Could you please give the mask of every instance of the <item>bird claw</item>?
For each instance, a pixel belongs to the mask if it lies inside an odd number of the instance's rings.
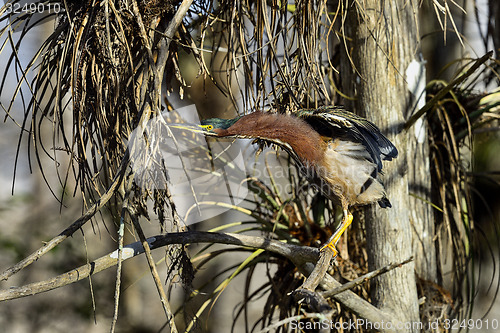
[[[321,247],[319,251],[325,251],[328,247],[333,253],[333,258],[336,258],[339,253],[335,246],[340,239],[342,235],[346,230],[352,222],[353,218],[353,216],[350,212],[346,211],[345,213],[344,211],[344,218],[339,229],[336,231],[334,235],[332,235],[328,242]]]
[[[336,258],[339,252],[338,251],[336,248],[334,243],[332,242],[328,242],[328,243],[323,245],[320,249],[321,252],[325,251],[327,248],[331,250],[333,253],[333,258]]]

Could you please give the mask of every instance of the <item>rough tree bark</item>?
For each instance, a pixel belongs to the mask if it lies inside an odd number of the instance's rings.
[[[490,0],[489,4],[491,12],[494,14],[494,20],[495,28],[494,26],[495,31],[499,31],[500,29],[500,2],[496,0]],[[493,34],[493,41],[495,49],[497,59],[500,59],[500,34],[496,33],[498,34]]]
[[[398,158],[384,166],[384,183],[393,206],[390,210],[374,207],[367,209],[365,216],[370,270],[392,263],[402,261],[413,255],[416,261],[375,279],[372,286],[372,298],[375,305],[396,315],[398,320],[404,323],[419,321],[419,312],[415,273],[429,280],[435,280],[435,250],[432,242],[433,226],[430,209],[422,198],[428,199],[430,184],[426,123],[421,122],[408,131],[403,131],[404,124],[416,105],[415,93],[426,85],[423,64],[420,58],[417,19],[418,10],[416,1],[395,0],[391,1],[360,0],[348,2],[347,18],[343,26],[346,50],[342,62],[342,79],[344,91],[355,98],[350,107],[378,125],[400,150]],[[416,332],[419,328],[411,327],[407,332]],[[409,193],[414,193],[419,199],[411,197]]]

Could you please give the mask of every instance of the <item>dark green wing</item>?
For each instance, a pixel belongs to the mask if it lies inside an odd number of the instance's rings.
[[[317,109],[304,109],[296,112],[296,116],[308,122],[312,127],[323,135],[328,134],[332,137],[345,137],[353,139],[362,143],[366,148],[373,160],[378,166],[378,171],[382,170],[382,160],[391,160],[397,156],[398,152],[396,148],[380,131],[378,127],[366,119],[348,111],[344,108],[339,106],[324,106]]]

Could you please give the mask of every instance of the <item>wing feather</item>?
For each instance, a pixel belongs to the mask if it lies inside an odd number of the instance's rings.
[[[324,106],[317,109],[304,109],[297,112],[296,115],[308,122],[317,130],[322,130],[317,128],[322,122],[326,122],[330,127],[332,131],[332,136],[336,134],[340,136],[349,136],[356,141],[361,142],[368,152],[373,162],[377,164],[379,172],[382,168],[382,160],[391,160],[397,156],[398,152],[396,148],[380,131],[376,125],[364,118],[347,111],[342,106]],[[339,129],[337,134],[335,128]]]

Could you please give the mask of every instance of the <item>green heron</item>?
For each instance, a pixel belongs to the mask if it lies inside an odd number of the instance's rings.
[[[349,206],[365,205],[377,202],[382,208],[391,207],[383,185],[378,177],[382,169],[382,160],[390,160],[398,155],[397,149],[380,131],[373,123],[338,106],[328,106],[315,109],[302,109],[291,115],[263,112],[256,112],[230,119],[213,118],[201,121],[202,131],[209,136],[260,139],[277,145],[289,153],[306,176],[329,199],[342,208],[343,216],[338,228],[321,249],[332,248],[335,257],[338,253],[335,247],[341,236],[352,222],[353,217],[349,210]]]

